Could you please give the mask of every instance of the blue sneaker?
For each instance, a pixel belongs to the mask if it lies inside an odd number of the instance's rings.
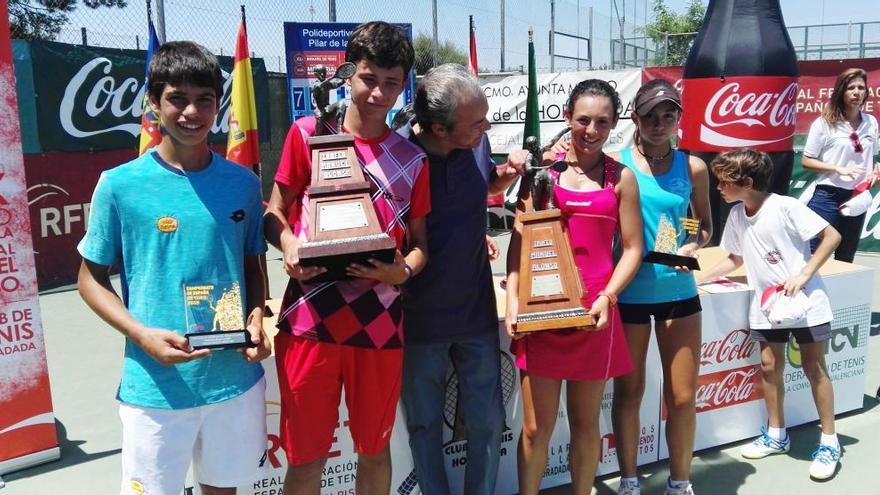
[[[810,466],[810,475],[813,479],[820,480],[825,480],[831,478],[834,474],[841,455],[841,449],[837,447],[821,444],[812,454],[812,462]]]
[[[781,441],[771,438],[765,428],[762,428],[762,435],[758,437],[751,443],[744,446],[741,450],[742,457],[749,459],[758,459],[766,457],[770,455],[787,453],[790,449],[790,440],[787,434],[785,439]]]

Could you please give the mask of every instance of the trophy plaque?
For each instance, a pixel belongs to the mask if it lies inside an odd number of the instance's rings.
[[[581,304],[583,290],[578,269],[575,264],[569,239],[562,228],[560,210],[554,207],[552,199],[553,178],[544,167],[537,166],[536,161],[541,156],[533,137],[526,144],[532,153],[520,189],[520,194],[531,194],[532,204],[545,210],[518,212],[518,219],[522,224],[522,235],[518,295],[518,308],[517,321],[513,326],[515,333],[592,326],[596,323]],[[562,132],[555,139],[561,138]]]
[[[353,263],[367,264],[368,259],[373,258],[388,263],[395,261],[396,241],[382,230],[376,215],[370,195],[370,182],[366,180],[354,151],[354,140],[351,135],[340,135],[310,137],[308,142],[312,155],[311,183],[308,191],[309,199],[309,240],[299,245],[298,253],[301,265],[323,267],[328,270],[308,282],[317,282],[347,278],[346,267]]]
[[[191,348],[195,350],[203,349],[220,350],[253,347],[249,332],[244,329],[243,309],[240,285],[236,283],[206,284],[183,285],[186,328],[186,337]]]
[[[656,237],[653,250],[648,252],[642,261],[670,266],[682,266],[694,270],[699,270],[700,266],[696,257],[679,255],[678,251],[681,246],[688,243],[698,242],[701,224],[701,220],[694,218],[679,218],[680,228],[676,227],[666,214],[661,213],[659,218]]]

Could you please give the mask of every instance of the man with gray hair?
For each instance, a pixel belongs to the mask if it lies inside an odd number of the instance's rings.
[[[421,492],[430,495],[450,493],[443,455],[444,409],[454,405],[446,404],[447,370],[451,362],[457,372],[459,408],[452,416],[464,419],[464,437],[468,440],[464,494],[489,494],[494,493],[505,414],[501,396],[499,330],[486,238],[486,206],[488,195],[505,191],[523,170],[527,153],[522,151],[511,154],[506,164],[496,167],[491,158],[487,130],[491,127],[487,120],[488,104],[476,78],[459,64],[444,64],[429,71],[418,87],[414,103],[415,119],[396,131],[425,150],[430,162],[431,213],[427,216],[427,236],[431,257],[424,269],[403,286],[404,331],[405,335],[402,393],[416,474]]]

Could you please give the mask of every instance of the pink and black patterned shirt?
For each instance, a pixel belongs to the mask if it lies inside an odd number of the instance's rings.
[[[291,278],[284,295],[277,328],[297,336],[323,342],[377,349],[397,349],[403,346],[401,295],[397,287],[371,280],[348,280],[308,284]],[[406,139],[389,129],[381,137],[367,140],[355,136],[355,151],[360,164],[371,184],[371,197],[380,224],[386,233],[396,240],[399,248],[403,245],[409,220],[426,216],[430,211],[430,197],[428,165],[425,153]],[[276,182],[296,193],[297,199],[292,205],[287,219],[299,241],[308,241],[308,190],[311,172],[311,156],[306,139],[315,133],[315,117],[306,117],[296,121],[288,133],[275,178]]]

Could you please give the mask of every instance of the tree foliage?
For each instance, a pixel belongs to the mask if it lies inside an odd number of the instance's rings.
[[[653,21],[645,25],[645,33],[657,46],[654,62],[655,65],[683,65],[686,59],[696,35],[686,33],[697,33],[702,26],[706,11],[706,7],[701,0],[691,0],[682,14],[675,13],[667,6],[664,0],[655,0],[653,7]]]
[[[79,2],[75,0],[9,0],[9,18],[12,38],[31,40],[54,40],[69,19],[69,14],[76,10]],[[127,0],[83,0],[82,4],[91,9],[106,7],[112,7],[123,8],[127,6]]]
[[[423,75],[434,66],[433,61],[433,51],[434,43],[432,37],[424,34],[419,34],[414,38],[415,64],[415,70],[417,75]],[[450,63],[455,63],[466,65],[468,60],[468,55],[448,40],[438,46],[437,55],[437,64]]]

